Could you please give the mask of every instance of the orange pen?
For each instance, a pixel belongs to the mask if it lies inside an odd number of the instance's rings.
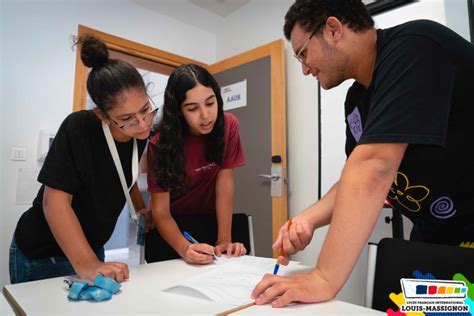
[[[276,263],[273,271],[273,275],[276,275],[278,273],[279,267],[280,266],[278,260],[278,259],[280,256],[284,256],[283,246],[283,242],[282,245],[280,249]],[[292,219],[291,219],[288,221],[287,228],[289,230],[292,223]]]

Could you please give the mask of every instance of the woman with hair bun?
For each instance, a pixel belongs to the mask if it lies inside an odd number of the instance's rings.
[[[87,35],[80,38],[77,43],[80,47],[82,63],[91,68],[87,81],[87,90],[97,108],[70,113],[62,122],[37,179],[42,185],[30,209],[23,213],[17,224],[10,248],[10,260],[9,264],[11,284],[75,274],[81,279],[92,281],[99,273],[120,282],[130,277],[127,264],[118,262],[104,262],[104,245],[110,237],[126,201],[124,190],[130,189],[131,200],[140,214],[147,212],[136,183],[134,170],[145,148],[156,109],[147,93],[143,79],[135,67],[125,61],[110,59],[105,43],[97,38]]]

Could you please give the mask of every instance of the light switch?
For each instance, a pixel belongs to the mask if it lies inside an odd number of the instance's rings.
[[[40,162],[44,161],[50,148],[55,136],[56,132],[51,130],[40,130],[38,142],[37,156],[37,160]]]
[[[12,149],[11,160],[18,161],[26,161],[27,157],[26,158],[27,152],[27,148],[21,147],[12,147]]]

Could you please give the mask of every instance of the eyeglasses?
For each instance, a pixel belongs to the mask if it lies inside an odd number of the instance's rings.
[[[313,31],[302,47],[294,56],[300,63],[308,67],[306,63],[307,52],[306,47],[307,46],[309,42],[315,34],[317,32]]]
[[[109,117],[110,120],[117,125],[117,127],[127,131],[136,129],[139,125],[141,121],[136,117],[138,117],[148,125],[152,123],[154,117],[159,109],[160,108],[156,107],[153,101],[150,97],[149,99],[152,105],[152,110],[142,115],[138,113],[135,114],[135,118],[131,119],[130,121],[126,123],[121,125],[111,118]]]

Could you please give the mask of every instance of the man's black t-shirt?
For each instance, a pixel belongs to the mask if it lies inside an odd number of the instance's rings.
[[[415,223],[410,239],[438,243],[461,245],[474,241],[474,163],[469,153],[474,134],[474,102],[472,96],[472,77],[474,73],[474,46],[449,29],[433,21],[419,20],[382,30],[377,30],[377,56],[371,85],[366,89],[357,82],[349,89],[345,103],[346,129],[346,154],[349,155],[357,144],[379,143],[405,143],[409,145],[388,195],[390,203]]]
[[[99,250],[109,239],[114,229],[117,219],[125,205],[125,198],[116,168],[106,142],[100,121],[93,112],[84,110],[70,114],[62,123],[52,144],[37,180],[43,184],[33,202],[33,206],[20,217],[15,233],[15,238],[18,246],[25,255],[32,259],[64,255],[53,236],[44,216],[42,205],[44,185],[72,194],[72,207],[80,223],[88,242],[94,251]],[[132,182],[131,168],[133,140],[123,143],[115,141],[128,186]],[[140,158],[146,145],[146,140],[137,140]]]

